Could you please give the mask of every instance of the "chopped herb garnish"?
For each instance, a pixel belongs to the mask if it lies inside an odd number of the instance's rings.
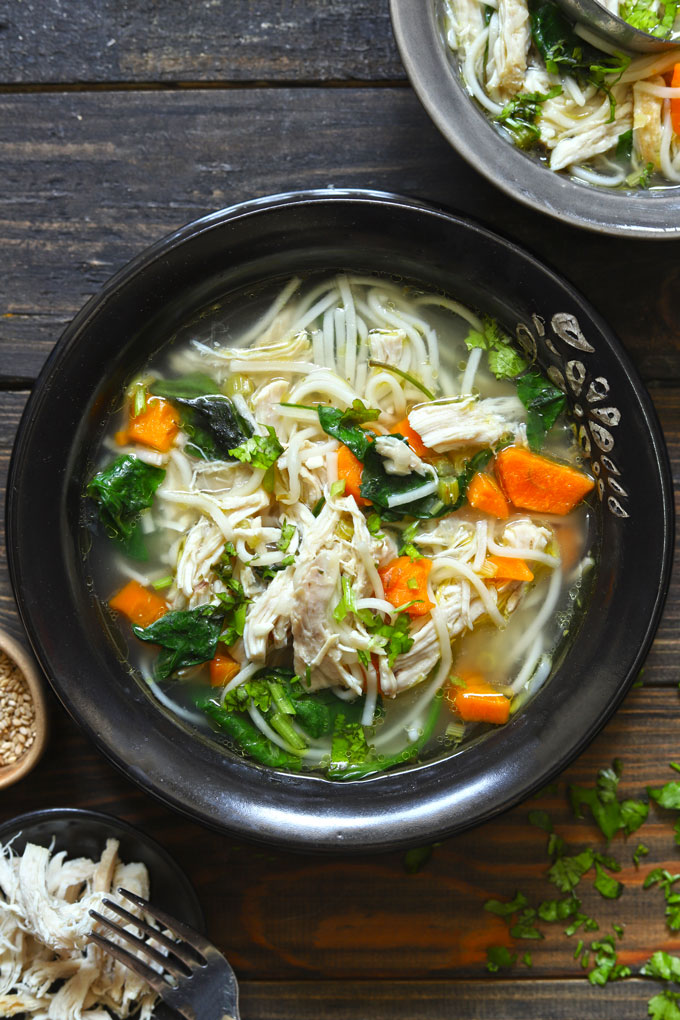
[[[414,874],[420,871],[431,858],[436,844],[428,844],[428,845],[412,848],[406,851],[404,858],[404,869],[409,874]]]
[[[517,958],[517,954],[513,953],[505,946],[489,946],[486,951],[487,960],[486,965],[486,969],[491,973],[495,973],[502,969],[510,969],[514,964]]]
[[[255,469],[269,470],[283,452],[283,448],[276,435],[275,431],[271,426],[267,426],[267,436],[254,435],[238,446],[229,450],[229,455],[245,463],[251,464]]]
[[[639,842],[633,854],[633,861],[636,868],[638,869],[641,858],[648,855],[650,851],[646,845]]]
[[[600,863],[595,862],[596,874],[596,878],[594,882],[594,886],[603,897],[609,899],[616,899],[620,897],[624,888],[624,884],[606,874]]]
[[[527,368],[527,362],[515,349],[509,336],[502,331],[498,323],[490,317],[486,316],[482,322],[482,331],[471,329],[465,341],[468,351],[479,347],[487,352],[489,367],[493,374],[499,379],[508,379],[515,378]]]
[[[423,558],[423,555],[415,544],[413,540],[420,524],[417,520],[406,527],[401,534],[399,542],[398,551],[398,556],[408,556],[413,561]]]
[[[540,118],[543,103],[547,100],[554,98],[562,93],[562,86],[556,85],[546,93],[534,92],[520,93],[508,102],[496,119],[514,135],[515,144],[520,148],[524,149],[529,148],[540,139],[540,129],[537,122]]]

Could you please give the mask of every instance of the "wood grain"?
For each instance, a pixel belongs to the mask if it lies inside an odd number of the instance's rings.
[[[89,3],[85,0],[24,0],[9,5],[0,24],[0,83],[5,84],[35,84],[149,82],[319,81],[405,78],[391,33],[388,5],[370,0],[247,0],[197,0],[190,4],[160,4],[152,0]]]
[[[607,850],[591,821],[574,819],[565,794],[569,783],[593,786],[597,771],[618,756],[624,763],[621,796],[644,796],[646,784],[659,785],[674,776],[667,764],[677,753],[677,690],[634,689],[608,726],[550,790],[490,822],[435,846],[430,860],[416,874],[406,874],[404,853],[359,857],[318,858],[239,844],[177,816],[129,783],[100,756],[50,696],[52,734],[47,753],[29,778],[3,792],[0,821],[29,810],[52,806],[87,806],[123,817],[159,840],[184,868],[198,890],[213,940],[227,953],[241,980],[318,981],[322,979],[383,982],[484,978],[486,947],[495,944],[511,944],[503,921],[482,909],[489,896],[509,901],[520,888],[533,904],[558,895],[547,879],[546,834],[527,821],[530,809],[549,810],[557,831],[575,852],[589,846]],[[656,948],[674,949],[676,941],[664,928],[662,896],[657,890],[642,891],[643,876],[655,865],[678,871],[671,813],[653,809],[646,825],[627,842],[617,835],[607,852],[620,860],[625,891],[618,901],[603,900],[592,886],[592,875],[583,879],[578,891],[585,912],[600,920],[600,934],[611,933],[612,922],[626,924],[618,955],[635,970]],[[517,942],[520,952],[532,951],[533,967],[517,966],[512,977],[559,977],[580,983],[582,971],[572,957],[577,937],[565,938],[561,925],[543,925],[545,940]],[[639,838],[651,849],[638,871],[631,862]]]
[[[333,185],[381,189],[414,195],[462,211],[533,250],[575,284],[613,326],[647,381],[680,382],[680,264],[669,256],[671,244],[601,237],[563,226],[512,201],[478,175],[440,137],[410,90],[369,88],[328,90],[282,88],[261,94],[254,90],[0,95],[0,247],[8,254],[0,282],[0,379],[33,379],[65,324],[117,269],[148,245],[185,222],[234,202],[268,193]]]
[[[657,983],[640,980],[622,982],[595,989],[584,980],[511,980],[490,976],[478,981],[391,981],[388,985],[372,981],[278,981],[244,982],[241,987],[242,1016],[248,1020],[297,1020],[301,1016],[313,1016],[319,1020],[357,1020],[357,1016],[370,1016],[372,1020],[440,1020],[453,1017],[457,1020],[578,1020],[640,1020],[647,1015],[647,1001],[659,990]]]

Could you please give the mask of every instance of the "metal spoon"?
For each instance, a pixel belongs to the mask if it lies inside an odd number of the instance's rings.
[[[571,19],[592,29],[606,40],[620,48],[641,52],[656,52],[670,49],[679,45],[678,41],[658,38],[646,32],[633,27],[617,15],[610,12],[597,0],[558,0],[560,6]]]

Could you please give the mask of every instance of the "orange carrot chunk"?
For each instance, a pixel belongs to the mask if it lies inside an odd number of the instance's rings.
[[[412,561],[408,555],[393,559],[386,567],[378,570],[383,583],[385,599],[397,608],[410,602],[415,602],[405,610],[411,617],[424,616],[434,607],[427,594],[427,583],[432,564],[430,559],[423,557]]]
[[[109,606],[127,617],[130,622],[141,627],[147,627],[164,615],[168,610],[166,603],[156,592],[148,590],[135,580],[130,580],[120,591],[109,600]]]
[[[345,481],[345,494],[354,496],[358,506],[370,506],[371,502],[360,495],[360,488],[363,469],[363,465],[347,446],[341,445],[338,451],[337,461],[338,479]]]
[[[494,478],[485,472],[478,472],[473,477],[467,489],[467,496],[468,502],[472,507],[497,518],[502,519],[508,518],[510,514],[508,503]]]
[[[398,434],[404,437],[412,451],[419,457],[429,456],[433,456],[433,451],[426,447],[418,433],[409,424],[408,418],[405,418],[396,424],[392,429],[392,434]]]
[[[127,430],[116,434],[116,441],[122,444],[129,442],[137,442],[162,452],[168,452],[172,446],[179,431],[179,417],[177,412],[169,402],[160,398],[153,397],[147,400],[146,408],[137,416],[131,408]]]
[[[565,514],[572,510],[594,487],[594,480],[583,472],[518,446],[510,446],[498,453],[495,459],[495,473],[505,494],[515,507],[532,511]]]
[[[505,557],[492,555],[488,557],[488,561],[496,568],[496,572],[492,579],[492,583],[499,581],[511,580],[530,581],[534,580],[534,575],[524,560],[519,558]]]
[[[510,708],[510,699],[496,691],[480,674],[468,674],[460,680],[464,687],[452,682],[446,690],[446,697],[448,701],[463,721],[482,722],[497,724],[503,724],[508,721]]]
[[[676,135],[680,136],[680,98],[670,98],[670,112],[673,131]],[[672,88],[680,88],[680,62],[674,65],[673,72],[670,84]]]
[[[210,683],[213,687],[226,685],[239,671],[241,667],[229,654],[224,647],[218,645],[218,652],[209,664]]]

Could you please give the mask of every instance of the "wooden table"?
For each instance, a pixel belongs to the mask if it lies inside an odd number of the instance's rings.
[[[13,0],[0,17],[0,482],[4,487],[13,438],[30,388],[64,325],[109,276],[144,247],[188,220],[242,199],[274,192],[330,185],[377,188],[422,197],[464,212],[532,249],[580,288],[614,326],[652,392],[678,476],[680,452],[680,264],[678,242],[638,242],[591,235],[531,212],[494,189],[445,144],[408,86],[392,39],[386,3],[364,0],[197,0],[190,4],[144,0],[92,4],[87,0]],[[655,987],[638,977],[599,988],[590,986],[560,925],[544,926],[546,939],[518,944],[533,962],[493,976],[485,971],[486,946],[509,942],[505,923],[482,908],[489,896],[508,899],[520,888],[534,901],[556,896],[546,879],[545,834],[526,821],[530,808],[550,809],[559,833],[576,847],[601,843],[591,822],[574,820],[565,796],[567,782],[593,785],[597,771],[618,756],[624,763],[622,789],[629,796],[672,778],[667,762],[680,754],[677,656],[680,594],[676,577],[643,678],[602,734],[561,779],[557,788],[472,832],[442,842],[418,871],[407,875],[403,852],[375,857],[318,859],[240,846],[167,811],[118,774],[91,746],[51,695],[52,736],[45,758],[27,780],[0,794],[1,819],[35,808],[70,805],[104,809],[137,824],[166,845],[196,884],[214,941],[228,954],[240,978],[245,1020],[297,1018],[518,1018],[642,1020]],[[624,896],[616,902],[601,899],[587,877],[578,888],[586,911],[600,918],[602,934],[615,922],[626,922],[618,959],[636,970],[653,950],[678,944],[664,926],[662,894],[640,888],[650,866],[679,867],[668,814],[654,809],[644,828],[626,843],[617,835],[610,849],[623,863]],[[21,637],[3,552],[0,559],[0,625]],[[651,850],[637,871],[631,861],[638,836]]]

